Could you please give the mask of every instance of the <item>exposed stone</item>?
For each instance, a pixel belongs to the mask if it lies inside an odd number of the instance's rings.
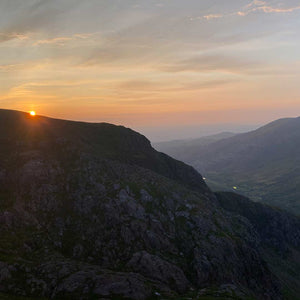
[[[188,290],[189,283],[185,276],[183,271],[178,267],[154,255],[151,255],[145,251],[143,251],[134,254],[131,260],[129,261],[128,266],[134,271],[144,275],[149,278],[155,279],[165,283],[179,292],[183,293]]]

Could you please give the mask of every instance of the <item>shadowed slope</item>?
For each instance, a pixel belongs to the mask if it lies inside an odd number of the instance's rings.
[[[29,149],[33,146],[44,150],[50,155],[52,150],[54,152],[57,150],[50,147],[54,144],[58,143],[65,145],[69,144],[90,155],[97,157],[112,159],[120,161],[124,163],[130,163],[147,168],[169,178],[185,184],[193,188],[209,192],[201,176],[191,167],[173,159],[162,153],[155,151],[148,140],[143,136],[133,130],[120,126],[104,123],[89,123],[61,120],[38,116],[33,117],[26,113],[14,111],[0,110],[0,140],[2,147],[0,155],[19,149]]]
[[[147,139],[131,130],[122,127],[106,124],[92,124],[51,119],[39,116],[32,118],[27,114],[8,111],[0,111],[0,140],[0,292],[12,295],[64,299],[82,299],[105,298],[113,299],[198,298],[202,295],[222,295],[240,299],[281,299],[280,284],[261,255],[259,234],[244,217],[224,211],[213,193],[207,188],[200,175],[192,168],[154,150]]]

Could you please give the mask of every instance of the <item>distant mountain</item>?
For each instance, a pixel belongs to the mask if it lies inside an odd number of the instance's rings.
[[[12,111],[0,110],[0,299],[22,299],[26,297],[37,299],[213,299],[217,297],[221,299],[295,299],[299,290],[293,289],[287,293],[289,286],[299,283],[298,277],[291,278],[289,271],[299,275],[298,258],[300,254],[300,219],[264,206],[255,206],[255,214],[262,216],[264,224],[263,229],[251,214],[245,214],[253,205],[251,201],[234,194],[213,194],[198,173],[193,168],[154,150],[146,138],[130,129],[105,123],[95,124],[58,120]],[[288,269],[285,264],[293,266]],[[275,222],[276,217],[281,223]]]
[[[188,158],[192,159],[197,155],[198,147],[200,147],[208,145],[222,139],[231,137],[237,134],[228,132],[223,132],[218,134],[202,137],[197,139],[179,140],[170,141],[155,143],[153,144],[154,148],[173,157],[175,157],[180,160],[189,160]]]
[[[168,154],[181,153],[173,156],[190,164],[203,173],[207,178],[207,182],[214,190],[233,190],[233,188],[254,200],[259,201],[282,208],[299,215],[300,209],[300,118],[288,118],[275,121],[254,131],[227,138],[205,145],[196,146],[191,146],[189,152],[182,151],[186,146],[180,149],[165,151]]]

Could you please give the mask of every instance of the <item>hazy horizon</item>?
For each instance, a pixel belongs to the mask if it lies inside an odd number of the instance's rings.
[[[300,116],[278,116],[260,123],[253,124],[231,123],[207,123],[199,124],[195,123],[187,124],[183,124],[179,122],[179,124],[159,125],[140,126],[128,124],[120,123],[119,124],[117,118],[114,123],[108,120],[96,119],[89,119],[81,118],[75,119],[67,118],[63,118],[56,116],[37,114],[45,118],[64,119],[69,121],[95,123],[108,123],[120,126],[124,126],[136,131],[149,139],[151,143],[156,143],[180,140],[190,140],[222,133],[226,132],[235,133],[244,133],[252,131],[279,119],[292,118],[296,118]],[[14,110],[16,111],[25,112],[20,110]],[[0,108],[0,110],[4,108]]]
[[[166,142],[170,141],[183,140],[191,140],[221,133],[226,132],[238,133],[242,133],[254,130],[260,127],[260,125],[253,125],[247,124],[243,125],[229,124],[216,124],[212,125],[203,125],[183,127],[180,126],[174,127],[161,128],[157,127],[143,127],[131,128],[144,135],[153,143]]]

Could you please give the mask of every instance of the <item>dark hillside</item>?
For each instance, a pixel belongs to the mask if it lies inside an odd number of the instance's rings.
[[[60,146],[77,148],[86,153],[98,157],[116,160],[126,163],[138,165],[152,170],[162,175],[186,184],[190,186],[204,191],[208,190],[200,175],[191,167],[179,161],[172,159],[166,155],[158,152],[153,149],[150,143],[145,137],[130,129],[120,126],[104,123],[87,123],[53,119],[39,116],[32,117],[28,114],[14,111],[0,110],[0,140],[2,148],[0,155],[6,155],[12,151],[24,151],[33,147],[36,149],[41,149],[48,155],[54,154],[58,149],[50,147],[54,144]]]
[[[64,299],[183,299],[188,298],[197,299],[220,296],[238,299],[282,299],[282,289],[271,264],[267,264],[267,258],[262,254],[261,239],[257,231],[247,219],[235,213],[226,212],[195,170],[188,166],[154,150],[146,138],[127,128],[106,124],[92,124],[59,120],[42,117],[32,117],[24,113],[1,110],[0,118],[0,296]],[[293,223],[292,230],[298,232],[298,225]],[[293,241],[286,241],[290,248]]]
[[[281,211],[273,209],[260,203],[255,203],[244,197],[237,194],[221,192],[216,194],[219,203],[224,209],[242,216],[248,220],[256,230],[260,237],[263,255],[270,267],[277,275],[282,285],[285,296],[296,300],[300,292],[300,219],[294,216]]]

